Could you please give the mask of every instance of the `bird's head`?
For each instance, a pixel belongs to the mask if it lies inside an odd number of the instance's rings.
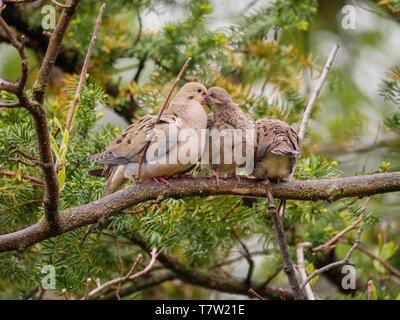
[[[208,94],[204,97],[207,102],[211,104],[212,104],[212,108],[217,107],[228,107],[232,104],[232,100],[230,96],[225,89],[218,87],[213,87],[208,90]]]
[[[180,90],[178,94],[184,97],[186,101],[187,100],[189,101],[194,100],[199,102],[200,104],[205,105],[207,104],[204,98],[204,95],[207,95],[207,90],[205,86],[200,83],[194,82],[189,82],[184,85]]]

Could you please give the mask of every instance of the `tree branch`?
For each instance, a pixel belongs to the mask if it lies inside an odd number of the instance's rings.
[[[250,282],[248,285],[244,280],[230,279],[221,279],[221,277],[214,276],[207,272],[202,272],[195,270],[189,269],[183,264],[172,256],[163,251],[158,256],[158,261],[162,263],[164,266],[175,274],[177,278],[187,283],[218,291],[245,295],[250,297],[254,296],[248,291],[252,289],[268,299],[280,299],[281,292],[279,288],[274,287],[254,282]],[[145,250],[149,252],[147,242],[142,238],[131,238],[132,242],[136,244]],[[285,289],[284,293],[288,299],[293,299],[293,294]]]
[[[319,269],[314,272],[309,276],[307,278],[301,285],[300,288],[303,289],[312,279],[318,275],[335,267],[342,265],[353,265],[355,264],[349,261],[349,260],[352,254],[360,243],[360,240],[361,234],[363,230],[364,229],[360,228],[357,234],[357,236],[356,240],[354,244],[348,252],[346,256],[343,260],[338,261],[325,266]]]
[[[261,197],[266,197],[265,184],[254,179],[242,178],[240,183],[234,178],[221,180],[219,187],[210,182],[210,178],[193,178],[189,179],[171,179],[168,186],[157,184],[153,182],[139,183],[88,204],[69,209],[60,213],[59,230],[49,230],[44,220],[24,229],[13,233],[0,236],[0,251],[15,250],[23,250],[30,246],[43,240],[83,226],[95,223],[100,219],[104,221],[110,217],[118,214],[136,204],[146,201],[158,199],[160,195],[164,198],[173,198],[178,199],[189,196],[230,195]],[[273,195],[276,199],[316,201],[321,200],[334,201],[341,198],[357,196],[361,197],[383,193],[400,191],[400,172],[378,174],[335,179],[282,182],[278,184],[269,184]]]
[[[70,0],[68,4],[68,8],[64,9],[58,22],[54,32],[52,32],[48,47],[38,74],[33,90],[33,94],[34,98],[39,104],[43,103],[44,96],[48,83],[51,71],[59,52],[61,45],[63,37],[79,2],[79,0]]]
[[[313,245],[309,242],[301,242],[303,243],[299,243],[296,245],[297,263],[297,268],[300,274],[302,281],[304,281],[307,279],[307,275],[305,270],[304,261],[304,249],[307,248],[311,247]],[[315,297],[310,285],[306,284],[304,288],[305,288],[306,295],[308,300],[315,300]]]
[[[293,265],[291,261],[287,243],[286,238],[285,231],[283,227],[282,220],[279,216],[278,212],[275,206],[275,201],[272,194],[269,186],[269,182],[267,180],[267,186],[266,186],[268,201],[268,210],[271,216],[272,220],[275,230],[277,240],[282,257],[283,263],[283,269],[288,279],[289,284],[293,292],[294,296],[296,300],[305,300],[305,296],[300,288]]]

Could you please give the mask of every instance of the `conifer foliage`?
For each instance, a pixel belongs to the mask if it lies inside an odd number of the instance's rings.
[[[96,287],[95,280],[102,284],[120,277],[124,279],[85,297],[93,299],[127,298],[149,298],[155,296],[163,298],[208,298],[211,293],[200,288],[253,297],[248,289],[253,289],[266,299],[295,298],[283,270],[283,262],[265,194],[249,205],[241,195],[196,195],[168,198],[163,193],[107,216],[82,245],[82,240],[89,224],[68,226],[74,219],[74,209],[101,199],[105,181],[87,174],[87,170],[98,169],[98,165],[85,161],[88,155],[104,151],[105,147],[123,128],[96,123],[103,115],[95,110],[100,105],[113,110],[130,122],[150,113],[157,113],[181,67],[189,56],[193,58],[181,82],[194,81],[225,88],[242,108],[256,119],[265,117],[284,120],[298,130],[311,94],[306,85],[320,77],[325,61],[305,49],[300,39],[305,39],[319,13],[319,1],[276,0],[248,12],[223,28],[211,29],[208,24],[214,6],[207,0],[178,1],[168,0],[115,0],[107,1],[89,66],[89,73],[85,76],[70,133],[66,128],[80,78],[80,73],[101,4],[94,0],[69,0],[67,9],[56,6],[57,28],[51,32],[63,38],[59,44],[52,38],[42,38],[42,7],[54,3],[50,1],[37,1],[39,5],[7,3],[1,10],[0,40],[15,47],[20,59],[8,81],[0,80],[0,298],[80,298]],[[349,228],[342,238],[324,251],[304,250],[305,269],[308,276],[319,268],[344,258],[356,240],[359,226],[364,229],[359,246],[351,257],[356,269],[357,286],[346,291],[331,271],[312,279],[311,288],[321,299],[329,296],[317,285],[324,276],[336,289],[335,298],[368,299],[368,294],[362,284],[372,279],[376,288],[375,299],[395,299],[400,291],[400,259],[395,232],[383,232],[379,223],[383,214],[373,209],[388,196],[373,194],[400,190],[400,177],[392,174],[393,186],[382,191],[371,183],[372,200],[369,206],[364,193],[344,198],[339,194],[350,191],[333,183],[324,191],[333,198],[302,195],[303,189],[297,189],[297,197],[288,199],[282,221],[292,263],[297,264],[296,244],[308,242],[313,249],[326,243],[343,230]],[[317,133],[312,131],[303,143],[303,155],[297,164],[294,180],[304,182],[345,177],[337,159],[319,154],[313,147]],[[141,28],[143,14],[184,6],[185,19],[172,19],[157,32]],[[396,66],[388,72],[379,89],[382,98],[400,107],[400,68]],[[20,248],[16,236],[13,251],[4,246],[7,235],[41,224],[46,236]],[[370,172],[353,172],[354,176],[389,174],[393,170],[388,159]],[[400,135],[400,113],[399,109],[386,117],[385,126]],[[43,288],[42,280],[49,265],[55,269],[55,288]],[[134,63],[125,67],[132,79],[121,81],[118,63],[123,57]],[[128,282],[128,271],[139,255],[143,257],[134,267],[139,276]],[[396,13],[399,9],[396,1],[386,1],[380,5]],[[333,69],[327,81],[334,87],[339,76]],[[314,119],[324,106],[318,99],[312,115]],[[151,253],[151,248],[157,248],[157,260]],[[52,158],[46,158],[46,147]],[[104,211],[115,204],[104,205]],[[234,184],[236,180],[229,180],[225,183]]]

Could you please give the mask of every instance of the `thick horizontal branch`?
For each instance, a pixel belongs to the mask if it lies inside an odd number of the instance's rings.
[[[187,179],[171,179],[168,186],[150,182],[137,184],[88,204],[77,207],[61,212],[59,218],[59,228],[55,230],[50,229],[46,221],[42,221],[20,231],[0,236],[0,251],[15,250],[23,250],[30,246],[43,240],[83,226],[93,224],[99,221],[104,221],[111,216],[118,215],[121,211],[131,207],[136,204],[146,201],[156,199],[160,196],[164,198],[173,198],[177,199],[192,196],[229,195],[234,195],[266,198],[267,194],[264,183],[254,179],[244,178],[239,182],[233,178],[221,180],[219,188],[210,178],[189,178]],[[334,201],[341,198],[350,197],[363,197],[375,194],[400,191],[400,172],[389,173],[334,179],[302,181],[293,181],[276,184],[271,183],[270,188],[275,199],[312,201],[321,200]]]

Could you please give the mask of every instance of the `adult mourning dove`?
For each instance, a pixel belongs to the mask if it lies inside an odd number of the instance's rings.
[[[207,102],[210,102],[212,106],[212,113],[208,115],[207,127],[209,134],[206,149],[202,157],[201,168],[212,172],[216,179],[217,185],[219,185],[219,175],[233,175],[240,179],[237,173],[237,169],[246,167],[250,164],[250,174],[253,168],[255,144],[256,142],[256,134],[255,125],[253,119],[244,113],[237,104],[233,102],[229,94],[223,88],[213,87],[208,90],[206,98]]]
[[[168,182],[165,178],[182,172],[190,168],[198,161],[204,149],[205,143],[205,135],[200,132],[206,129],[207,121],[207,116],[203,107],[206,103],[203,95],[207,95],[207,90],[201,83],[189,82],[182,87],[171,102],[168,108],[161,117],[159,123],[153,128],[157,116],[148,115],[130,125],[106,147],[106,152],[89,156],[88,161],[104,163],[105,165],[101,175],[106,177],[107,181],[103,196],[110,194],[118,190],[129,180],[133,180],[137,173],[139,160],[148,138],[151,141],[142,165],[139,181],[151,180]],[[188,131],[193,134],[189,137],[196,140],[189,140],[194,147],[189,151],[195,158],[188,162],[188,158],[182,159],[182,154],[188,152],[188,140],[180,138]],[[98,175],[98,170],[92,170],[91,174]]]
[[[288,178],[292,172],[296,163],[296,160],[300,157],[301,151],[301,140],[293,128],[284,122],[279,120],[260,119],[256,121],[257,131],[257,145],[254,170],[252,174],[257,178],[277,180],[279,182]]]

